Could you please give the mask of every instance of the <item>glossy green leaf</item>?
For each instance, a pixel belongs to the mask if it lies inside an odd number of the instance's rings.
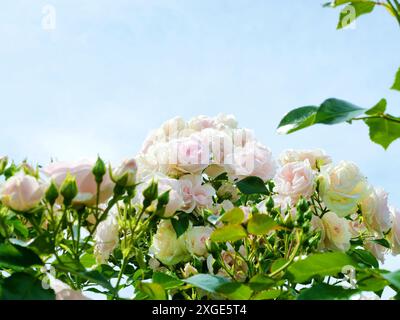
[[[397,72],[395,77],[395,81],[392,87],[391,88],[391,89],[400,91],[400,67]]]
[[[303,289],[300,294],[297,298],[297,300],[348,300],[352,296],[358,293],[359,291],[355,289],[346,289],[340,286],[335,286],[324,283],[320,283],[310,287],[312,288]]]
[[[334,276],[341,272],[344,267],[351,266],[356,267],[357,265],[353,258],[346,254],[341,252],[328,252],[326,253],[313,254],[302,260],[297,261],[290,266],[287,270],[290,276],[294,281],[298,283],[302,283],[307,281],[316,276]]]
[[[43,263],[39,257],[31,250],[27,248],[21,246],[3,243],[0,246],[0,266],[7,268],[15,269],[27,268],[34,265],[42,265]]]
[[[211,240],[217,242],[226,242],[231,241],[233,242],[244,238],[248,235],[247,234],[244,228],[240,225],[226,225],[222,227],[215,230],[214,231],[211,235]]]
[[[226,297],[231,300],[249,300],[253,292],[248,286],[240,283],[234,282],[230,282],[221,285],[216,289],[218,293],[222,294]]]
[[[171,219],[171,223],[176,233],[177,237],[178,238],[186,232],[189,226],[189,220],[187,215],[185,214],[179,216],[179,219],[174,219],[176,218]]]
[[[181,286],[184,282],[177,278],[162,272],[155,272],[153,275],[152,280],[154,283],[158,283],[159,284],[166,290],[172,289]]]
[[[212,293],[217,293],[219,287],[220,287],[224,284],[229,283],[229,281],[225,278],[208,274],[198,274],[183,280],[184,282]]]
[[[167,295],[162,285],[157,283],[144,282],[140,282],[138,285],[138,289],[143,293],[147,295],[151,300],[165,300],[167,299]]]
[[[278,227],[278,225],[274,220],[273,218],[265,214],[253,214],[251,218],[249,219],[247,227],[248,232],[254,235],[264,235]]]
[[[369,131],[370,139],[374,142],[380,145],[385,149],[387,149],[391,143],[400,137],[400,118],[396,118],[392,117],[397,120],[397,122],[383,118],[372,118],[364,120],[368,127],[369,127]]]
[[[354,249],[350,254],[355,260],[359,261],[368,266],[374,267],[375,268],[379,268],[379,263],[375,256],[373,255],[368,251],[361,249]]]
[[[0,299],[3,300],[55,300],[55,292],[51,289],[44,289],[40,280],[33,276],[29,274],[25,273],[14,273],[9,277],[4,280],[0,287]]]
[[[258,274],[256,275],[250,279],[249,284],[250,288],[254,290],[255,291],[259,291],[266,290],[270,288],[275,285],[275,280],[265,275],[261,274]]]
[[[279,124],[277,130],[279,134],[288,134],[296,131],[310,126],[314,124],[317,111],[319,107],[313,106],[304,106],[306,107],[301,107],[293,110],[287,113],[283,118]]]
[[[315,121],[315,123],[329,124],[330,125],[345,122],[350,120],[355,117],[360,115],[360,114],[364,113],[365,109],[358,107],[353,104],[343,100],[332,98],[323,102],[318,110]]]
[[[219,221],[220,221],[232,224],[239,224],[243,222],[245,216],[243,210],[239,208],[236,207],[232,209],[223,214],[219,219]]]
[[[365,112],[365,114],[369,115],[373,115],[382,114],[386,111],[387,103],[386,99],[381,99],[375,106]]]
[[[359,17],[366,14],[370,13],[374,10],[375,6],[376,3],[372,1],[352,1],[341,11],[338,24],[336,29],[341,29],[349,25]]]
[[[263,180],[261,178],[253,176],[251,176],[243,179],[237,182],[236,181],[236,185],[240,191],[244,194],[268,194],[268,191]]]

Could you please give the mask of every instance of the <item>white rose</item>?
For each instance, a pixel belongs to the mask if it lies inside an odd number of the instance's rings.
[[[138,169],[136,160],[132,158],[133,159],[125,159],[119,167],[114,171],[113,172],[113,176],[114,182],[122,183],[120,182],[122,182],[125,187],[131,187],[135,185],[136,181],[136,177],[137,171]]]
[[[330,210],[335,212],[340,216],[344,217],[355,212],[356,212],[358,204],[365,195],[368,189],[368,185],[366,180],[356,165],[350,162],[342,161],[336,166],[324,166],[321,171],[320,184],[320,189],[323,201]]]
[[[335,213],[331,212],[327,212],[322,218],[322,222],[324,226],[325,239],[324,240],[324,246],[329,249],[343,251],[347,251],[350,247],[350,241],[352,236],[348,222],[345,218],[338,217]]]
[[[187,249],[192,255],[201,256],[207,256],[208,252],[207,250],[206,243],[210,238],[211,234],[213,231],[212,227],[197,226],[192,228],[184,235]]]
[[[393,225],[392,229],[390,233],[390,238],[392,246],[392,255],[396,255],[400,254],[400,211],[394,208],[391,208],[391,212],[393,219]]]
[[[324,151],[320,149],[308,150],[299,150],[290,149],[283,151],[279,158],[279,161],[282,166],[289,163],[302,161],[307,160],[309,161],[312,168],[315,169],[324,165],[330,164],[332,161],[330,157],[326,155]]]
[[[204,115],[200,115],[189,120],[188,124],[188,128],[189,128],[196,131],[200,131],[207,128],[216,128],[216,123],[214,119],[210,117]]]
[[[213,187],[209,184],[202,184],[202,175],[189,175],[191,174],[180,177],[179,183],[180,181],[184,202],[184,206],[183,211],[189,213],[193,211],[197,207],[208,207],[212,205],[213,201],[213,196],[215,195],[215,191]]]
[[[77,290],[73,290],[70,286],[63,282],[55,278],[51,275],[47,274],[49,281],[50,288],[53,289],[56,296],[56,300],[92,300],[81,293],[83,292]]]
[[[269,180],[276,174],[276,164],[269,149],[258,142],[251,142],[242,147],[235,147],[232,154],[225,155],[225,163],[229,169],[230,173],[240,179],[250,176],[257,176],[264,180]]]
[[[167,139],[177,138],[180,134],[180,132],[181,132],[186,129],[186,123],[183,118],[179,117],[175,117],[165,122],[161,127],[162,130]]]
[[[279,197],[290,198],[293,205],[299,200],[301,196],[308,198],[313,194],[314,190],[314,180],[315,176],[313,171],[308,160],[305,160],[300,162],[294,162],[288,163],[279,169],[274,179],[275,183],[275,191],[278,193]]]
[[[238,124],[238,123],[235,117],[232,115],[223,114],[221,113],[220,115],[219,113],[215,119],[216,125],[223,128],[225,127],[233,129],[237,128]]]
[[[380,236],[391,228],[392,224],[392,216],[390,212],[387,200],[388,195],[383,189],[370,187],[367,196],[360,202],[362,213],[365,223],[369,229],[374,231]]]
[[[163,220],[159,223],[156,234],[153,237],[152,244],[149,251],[152,254],[160,261],[164,264],[170,266],[174,265],[180,262],[184,261],[190,257],[190,255],[186,248],[184,236],[177,238],[176,233],[170,221],[168,220]]]
[[[110,210],[107,217],[104,221],[100,222],[96,229],[94,237],[95,242],[94,253],[97,263],[101,264],[107,262],[110,255],[117,246],[119,241],[119,227],[117,218],[118,212],[115,207]]]
[[[383,263],[384,263],[385,259],[385,256],[388,250],[388,249],[381,245],[372,241],[366,241],[368,242],[364,243],[365,248],[371,252],[377,259]]]
[[[186,263],[183,270],[182,274],[184,278],[189,278],[191,276],[198,274],[198,270],[189,263]]]
[[[14,210],[19,211],[28,211],[34,208],[39,204],[42,199],[44,195],[45,190],[45,186],[40,184],[35,178],[22,172],[19,172],[7,180],[6,181],[1,188],[0,195],[0,199],[4,205]]]

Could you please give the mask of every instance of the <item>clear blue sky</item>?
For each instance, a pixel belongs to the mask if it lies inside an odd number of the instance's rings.
[[[27,157],[34,162],[47,163],[52,157],[64,160],[93,157],[100,153],[103,158],[118,162],[122,157],[135,155],[149,130],[158,127],[164,120],[180,115],[186,118],[199,114],[214,115],[220,112],[234,113],[242,126],[254,129],[258,137],[277,154],[285,148],[323,147],[336,161],[343,159],[355,161],[374,184],[384,187],[390,194],[390,201],[400,207],[399,168],[400,142],[395,142],[386,153],[381,147],[369,142],[367,129],[363,124],[311,128],[290,136],[280,136],[275,133],[275,128],[284,114],[295,107],[319,103],[330,96],[347,99],[363,107],[372,106],[383,97],[388,98],[390,111],[400,115],[400,94],[389,90],[400,62],[400,31],[394,20],[379,7],[374,14],[360,18],[355,29],[336,31],[339,10],[321,8],[324,0],[273,1],[269,0],[113,0],[54,0],[50,2],[39,0],[2,0],[0,14],[0,68],[1,152],[17,160]],[[51,3],[56,9],[56,29],[50,32],[42,29],[42,7]],[[391,268],[400,268],[400,257],[389,261]]]

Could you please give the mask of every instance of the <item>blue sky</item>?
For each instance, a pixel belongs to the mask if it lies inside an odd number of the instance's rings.
[[[27,157],[34,162],[46,163],[52,158],[71,160],[99,155],[116,163],[126,156],[135,155],[149,130],[157,127],[165,120],[180,115],[187,119],[198,114],[215,115],[220,112],[235,114],[241,126],[254,129],[259,139],[270,147],[276,155],[285,148],[323,148],[337,161],[344,159],[356,162],[372,183],[384,187],[390,194],[390,201],[400,207],[399,171],[400,141],[395,142],[387,152],[369,141],[367,128],[363,124],[314,127],[289,136],[278,136],[274,130],[284,114],[295,107],[319,103],[330,96],[345,99],[364,107],[372,106],[383,97],[388,98],[390,112],[399,114],[400,94],[389,90],[400,62],[397,55],[400,50],[399,29],[394,20],[380,7],[374,14],[360,18],[355,29],[336,31],[339,10],[321,8],[324,0],[279,1],[265,0],[128,0],[55,0],[51,1],[3,0],[0,13],[0,70],[1,152],[17,160]],[[42,29],[42,7],[49,3],[56,9],[56,29],[48,32]],[[389,260],[390,267],[400,267],[400,260]]]

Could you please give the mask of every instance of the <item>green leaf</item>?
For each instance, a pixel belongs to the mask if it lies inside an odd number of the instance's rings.
[[[344,253],[340,252],[328,252],[326,253],[314,254],[309,256],[303,260],[300,260],[292,264],[287,270],[290,276],[294,281],[298,283],[302,283],[307,281],[316,276],[334,276],[341,272],[345,266],[351,266],[355,267],[356,263],[353,258]]]
[[[385,149],[387,149],[391,143],[400,137],[400,124],[392,120],[388,120],[387,118],[371,118],[369,119],[365,119],[364,121],[367,125],[369,127],[369,131],[370,139],[374,142],[380,145]],[[399,122],[400,122],[400,118],[396,118],[392,117]]]
[[[157,283],[144,282],[140,282],[138,285],[138,289],[143,293],[144,293],[152,300],[166,300],[167,296],[165,291],[162,285]]]
[[[329,285],[325,283],[320,283],[310,287],[312,288],[303,289],[297,298],[297,300],[347,300],[353,295],[358,293],[359,291],[355,289],[346,289],[342,287],[338,286]]]
[[[0,297],[1,300],[55,300],[55,292],[51,289],[44,289],[40,280],[27,273],[14,273],[9,277],[5,279],[3,283],[0,287],[1,296]]]
[[[155,272],[153,275],[152,279],[153,283],[157,283],[161,285],[165,290],[167,290],[179,287],[179,285],[180,287],[183,283],[184,282],[177,278],[166,274],[161,272]]]
[[[243,222],[245,216],[243,210],[239,208],[236,207],[228,211],[222,215],[219,219],[219,221],[220,221],[232,224],[239,224]]]
[[[310,126],[314,124],[315,119],[318,107],[314,106],[304,106],[306,107],[301,107],[293,110],[287,113],[283,118],[279,124],[277,130],[279,134],[288,134],[296,131]]]
[[[27,248],[15,245],[3,243],[0,246],[0,266],[7,268],[16,269],[21,270],[19,269],[27,268],[34,265],[42,265],[43,263],[39,257],[31,250]]]
[[[213,275],[207,274],[198,274],[183,280],[184,282],[212,293],[216,293],[218,292],[218,288],[227,283],[229,283],[229,281],[225,278]]]
[[[251,300],[271,300],[275,299],[279,297],[281,293],[281,291],[277,289],[272,289],[274,290],[262,291],[253,296]]]
[[[54,252],[54,248],[53,243],[49,237],[49,234],[44,233],[36,238],[34,240],[29,246],[29,248],[30,248],[39,255],[46,255],[50,254]]]
[[[392,87],[391,88],[391,89],[400,91],[400,67],[396,74],[395,81]]]
[[[249,176],[237,182],[236,181],[236,185],[241,192],[248,195],[251,194],[268,194],[268,191],[263,180],[261,178],[253,176]]]
[[[382,239],[375,239],[371,241],[375,243],[376,243],[386,248],[390,249],[391,247],[390,243],[389,242],[389,241],[384,238],[380,238]]]
[[[186,232],[189,226],[189,220],[187,215],[185,214],[183,214],[179,216],[179,220],[174,218],[172,219],[171,220],[172,225],[176,233],[177,237],[178,238]]]
[[[249,219],[247,227],[248,232],[254,235],[264,235],[278,227],[278,225],[274,220],[273,218],[265,214],[253,214],[251,218]]]
[[[399,271],[383,274],[382,277],[386,279],[388,282],[394,286],[399,290],[400,290],[400,269]]]
[[[258,274],[256,275],[250,279],[249,284],[250,288],[254,290],[255,291],[259,291],[266,290],[270,288],[275,285],[275,280],[265,275],[261,274]]]
[[[341,29],[349,25],[356,19],[362,15],[364,15],[370,13],[374,10],[375,6],[375,2],[371,1],[351,1],[351,3],[342,10],[340,14],[339,21],[337,28],[337,29]]]
[[[357,280],[357,287],[362,291],[367,291],[378,292],[384,289],[388,284],[387,280],[381,278],[377,278],[373,276],[369,276],[358,279]]]
[[[220,285],[217,289],[218,293],[220,293],[227,297],[228,299],[233,300],[249,300],[253,292],[248,286],[240,283],[234,282],[229,282],[231,283],[227,283]]]
[[[365,112],[365,114],[370,115],[382,114],[386,111],[387,103],[386,99],[381,99],[375,106]]]
[[[94,254],[89,253],[85,253],[80,259],[80,263],[86,268],[90,268],[96,264],[96,259],[94,255]]]
[[[379,268],[379,263],[377,259],[368,251],[360,249],[354,249],[350,254],[354,259],[363,263],[369,266],[371,266],[375,268]]]
[[[247,234],[244,228],[240,225],[226,225],[222,227],[215,230],[214,231],[211,235],[211,240],[215,242],[225,242],[230,241],[234,242],[241,239],[246,238]]]
[[[332,98],[323,102],[318,110],[315,121],[315,123],[329,124],[330,125],[348,121],[357,116],[365,112],[365,110],[346,101],[338,99]]]

